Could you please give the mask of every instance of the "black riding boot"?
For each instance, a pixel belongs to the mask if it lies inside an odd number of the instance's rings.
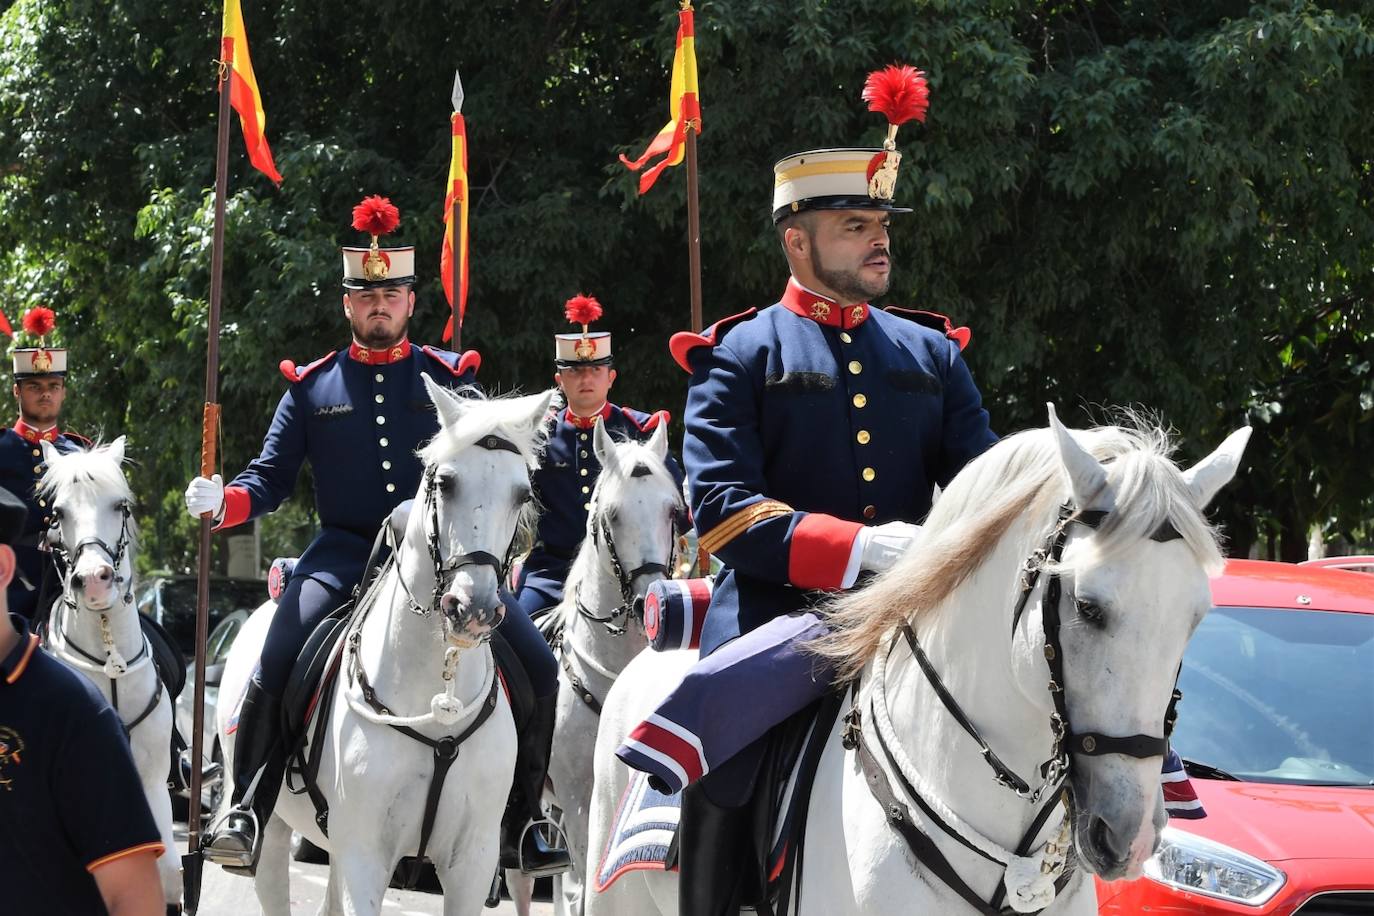
[[[503,819],[500,855],[502,868],[518,868],[527,874],[538,877],[561,873],[571,867],[570,855],[555,831],[539,823],[545,820],[541,804],[541,797],[546,779],[556,713],[556,696],[535,700],[535,707],[529,721],[518,737],[517,756],[512,790]]]
[[[251,681],[241,707],[234,751],[234,778],[231,809],[217,825],[205,848],[205,858],[236,872],[254,874],[261,846],[262,834],[275,803],[285,769],[285,748],[281,736],[281,717],[280,700],[266,693],[256,677]]]
[[[679,876],[679,916],[736,916],[745,901],[745,869],[751,860],[748,839],[749,808],[721,808],[710,799],[699,781],[684,789],[676,847]]]

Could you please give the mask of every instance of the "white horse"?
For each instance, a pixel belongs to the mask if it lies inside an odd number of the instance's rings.
[[[41,443],[46,470],[40,482],[40,498],[49,504],[56,531],[54,549],[65,555],[66,567],[63,594],[53,609],[46,648],[60,660],[88,677],[111,703],[125,725],[142,786],[166,851],[157,860],[164,893],[169,905],[181,901],[182,883],[167,782],[173,719],[172,702],[153,664],[152,650],[141,629],[132,596],[136,529],[132,520],[133,497],[122,470],[126,442],[122,436],[110,444],[63,454],[48,442]]]
[[[331,853],[331,867],[323,913],[380,913],[388,884],[400,858],[418,853],[428,793],[440,791],[425,852],[443,885],[445,916],[474,916],[480,911],[497,864],[499,823],[511,783],[516,751],[514,723],[485,638],[505,611],[498,593],[501,566],[531,495],[530,474],[536,461],[551,393],[508,399],[465,398],[425,381],[440,420],[440,432],[419,452],[425,471],[394,560],[369,591],[348,635],[340,680],[330,706],[314,714],[329,716],[317,781],[329,805],[327,837],[316,824],[314,807],[307,796],[283,793],[265,830],[255,886],[264,914],[290,916],[288,854],[292,829]],[[256,664],[275,607],[269,604],[253,613],[227,658],[220,696],[241,697]],[[466,735],[442,781],[437,781],[439,751],[392,726],[405,726],[436,743]],[[231,774],[234,738],[227,731],[235,702],[220,704],[217,725]],[[365,680],[386,712],[375,709],[361,687]]]
[[[668,450],[666,426],[660,425],[646,442],[613,441],[603,425],[597,424],[593,439],[594,452],[602,469],[591,495],[586,534],[568,577],[562,602],[555,610],[555,648],[560,664],[556,720],[548,777],[572,861],[572,870],[554,877],[554,899],[561,912],[575,916],[581,912],[582,883],[587,871],[587,828],[592,785],[592,770],[600,704],[620,670],[646,646],[641,600],[652,583],[672,574],[675,516],[684,508],[681,493],[665,462]],[[520,916],[528,915],[532,879],[516,870],[507,869],[506,883]]]
[[[834,632],[814,647],[859,685],[848,715],[836,722],[819,762],[806,820],[797,914],[975,913],[997,894],[1020,912],[1085,915],[1097,912],[1091,872],[1110,879],[1139,876],[1166,819],[1159,783],[1166,713],[1186,641],[1210,606],[1208,575],[1220,569],[1222,557],[1201,510],[1233,475],[1250,430],[1238,430],[1209,457],[1182,474],[1171,461],[1163,432],[1109,427],[1069,434],[1050,410],[1051,427],[1002,440],[958,475],[931,512],[916,546],[889,572],[828,608]],[[650,658],[647,652],[628,665],[607,699],[597,746],[591,848],[602,848],[628,773],[612,754],[626,732],[656,706],[693,660],[687,653]],[[677,874],[636,870],[587,900],[587,915],[677,913]],[[901,832],[913,826],[930,838],[970,896],[964,897],[915,861]],[[914,660],[917,643],[972,729],[966,732]],[[877,802],[862,766],[865,749],[888,796]],[[942,826],[919,809],[917,797],[937,814]],[[1052,677],[1067,688],[1056,696],[1049,686]],[[1052,724],[1062,719],[1067,735],[1059,739]],[[1035,830],[1036,816],[1048,807],[1047,819]],[[1065,873],[1074,856],[1084,868]],[[985,759],[976,734],[995,756]]]

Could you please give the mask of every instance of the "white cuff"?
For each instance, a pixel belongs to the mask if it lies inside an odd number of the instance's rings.
[[[840,585],[840,589],[849,589],[854,585],[861,568],[861,561],[866,539],[865,534],[869,529],[863,528],[854,540],[844,573]]]

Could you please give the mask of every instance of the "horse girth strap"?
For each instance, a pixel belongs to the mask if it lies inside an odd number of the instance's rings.
[[[850,727],[857,732],[855,750],[871,794],[883,810],[885,820],[901,837],[916,861],[983,916],[1011,916],[1017,912],[1009,907],[998,908],[984,900],[964,880],[935,843],[917,824],[907,806],[894,792],[884,770],[873,753],[868,740],[868,732],[852,722]],[[985,859],[989,858],[946,824],[934,813],[894,767],[909,797],[915,800],[922,812],[948,835]],[[1018,848],[1027,848],[1044,824],[1048,814],[1059,801],[1060,793],[1037,815]],[[1072,872],[1066,868],[1055,882],[1056,894],[1064,889],[1072,877]],[[876,736],[884,753],[888,752],[880,733]]]
[[[429,840],[437,814],[438,805],[447,773],[457,758],[461,745],[490,718],[496,707],[499,678],[494,671],[489,688],[476,717],[460,735],[433,739],[408,726],[391,724],[391,728],[431,748],[433,752],[433,769],[426,797],[418,849],[412,868],[406,882],[406,889],[413,889],[418,881]],[[382,715],[395,715],[392,711],[378,700],[359,665],[355,673],[363,698],[374,711]]]

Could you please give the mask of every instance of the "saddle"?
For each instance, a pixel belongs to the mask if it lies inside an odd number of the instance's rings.
[[[682,872],[680,884],[692,897],[692,913],[735,913],[742,907],[752,907],[763,916],[786,916],[799,881],[809,801],[819,761],[844,703],[844,692],[835,691],[771,729],[767,736],[683,792],[681,824],[665,861],[665,868],[679,867]],[[744,805],[732,806],[712,797],[712,777],[718,774],[749,789]]]

